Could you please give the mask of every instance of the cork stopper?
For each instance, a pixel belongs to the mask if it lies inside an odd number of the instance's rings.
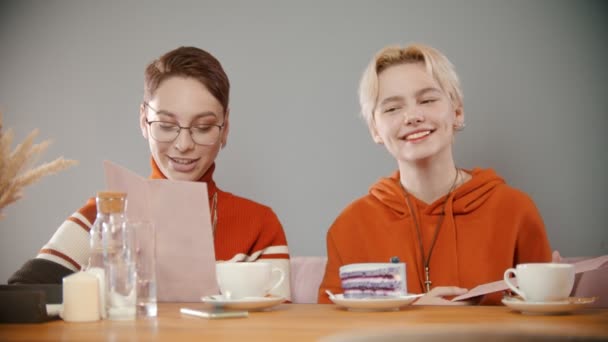
[[[99,211],[106,214],[124,212],[126,205],[126,199],[127,193],[122,192],[103,191],[105,192],[97,192],[97,206]]]

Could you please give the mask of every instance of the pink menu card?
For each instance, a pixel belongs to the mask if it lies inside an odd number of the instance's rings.
[[[123,167],[109,161],[104,161],[104,167],[107,189],[115,191],[127,192],[127,218],[134,221],[145,220],[153,222],[156,229],[156,261],[157,301],[187,302],[199,301],[202,296],[218,294],[215,270],[215,256],[206,183],[168,180],[146,179]]]

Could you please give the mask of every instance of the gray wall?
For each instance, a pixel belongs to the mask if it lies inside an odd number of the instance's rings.
[[[14,1],[0,4],[0,110],[20,141],[33,128],[41,128],[41,138],[55,141],[42,161],[61,155],[81,161],[80,165],[28,188],[23,199],[5,210],[6,218],[0,221],[0,283],[27,259],[34,256],[65,218],[82,205],[85,200],[103,187],[102,160],[111,159],[147,176],[149,155],[146,143],[140,135],[137,120],[144,66],[159,54],[181,45],[194,45],[209,50],[222,61],[233,84],[229,145],[219,155],[216,179],[222,188],[272,206],[284,225],[292,255],[325,255],[325,232],[345,205],[367,192],[368,186],[397,167],[395,162],[381,146],[374,145],[358,112],[356,92],[361,72],[373,54],[384,45],[416,41],[430,44],[445,52],[459,70],[464,90],[467,129],[457,138],[455,151],[459,167],[494,167],[510,184],[531,194],[544,218],[552,247],[568,256],[608,254],[606,153],[608,120],[607,70],[604,60],[608,54],[607,4],[602,1],[445,1]]]

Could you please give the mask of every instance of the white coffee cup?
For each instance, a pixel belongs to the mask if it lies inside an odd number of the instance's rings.
[[[573,288],[575,277],[575,272],[573,264],[553,263],[529,263],[525,264],[518,264],[515,269],[511,267],[504,272],[504,280],[510,289],[527,301],[534,301],[543,302],[564,300],[568,298]],[[511,281],[510,274],[515,275],[517,280],[517,286]]]
[[[407,283],[405,269],[405,263],[356,263],[345,265],[340,267],[339,274],[345,298],[393,297],[403,296],[407,294]]]
[[[90,322],[100,320],[99,284],[98,278],[93,274],[86,272],[77,272],[63,278],[63,304],[60,316],[63,320],[71,322]]]
[[[216,264],[216,275],[219,288],[223,296],[228,299],[238,299],[246,297],[263,297],[280,286],[283,282],[285,277],[284,271],[266,262],[224,262]],[[275,274],[279,276],[272,276]]]

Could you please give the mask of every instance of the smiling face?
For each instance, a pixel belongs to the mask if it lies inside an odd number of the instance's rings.
[[[454,127],[462,124],[464,117],[461,107],[454,107],[453,102],[421,62],[396,64],[385,69],[378,76],[378,94],[377,101],[373,115],[373,121],[370,127],[372,135],[377,143],[382,143],[398,162],[416,162],[429,160],[437,157],[441,158],[447,154],[451,155],[451,148],[454,132]]]
[[[213,163],[222,145],[226,143],[229,128],[228,113],[219,102],[202,83],[192,78],[173,76],[162,81],[147,103],[140,108],[140,127],[143,135],[148,141],[151,153],[156,163],[162,172],[168,179],[188,181],[195,181],[201,178]],[[185,127],[205,125],[223,125],[219,137],[213,145],[199,145],[194,142],[188,129],[182,129],[176,139],[171,142],[159,142],[151,136],[150,125],[145,121],[161,121]]]

